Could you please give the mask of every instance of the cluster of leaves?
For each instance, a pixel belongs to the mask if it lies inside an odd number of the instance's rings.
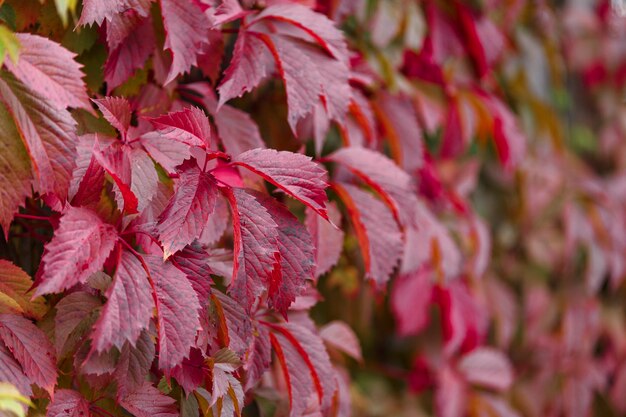
[[[49,416],[193,416],[288,415],[293,416],[400,415],[422,411],[440,416],[585,416],[595,407],[605,414],[626,412],[626,326],[621,298],[626,270],[626,153],[621,95],[625,79],[626,51],[621,45],[624,23],[607,1],[558,5],[522,0],[265,0],[0,0],[0,228],[0,383],[0,412],[44,412]]]

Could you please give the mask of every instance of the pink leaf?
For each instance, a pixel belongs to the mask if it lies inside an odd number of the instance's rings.
[[[117,234],[113,226],[104,223],[96,213],[86,208],[76,208],[70,206],[61,218],[53,238],[45,247],[45,251],[42,261],[42,268],[35,294],[40,295],[62,291],[78,283],[85,282],[91,274],[101,269],[112,250],[117,240]]]
[[[261,202],[278,226],[278,250],[280,255],[279,268],[275,268],[269,290],[269,305],[285,315],[290,304],[304,291],[306,279],[312,279],[315,268],[313,243],[310,235],[306,229],[286,207],[270,197],[257,195],[257,200]]]
[[[192,65],[196,65],[198,52],[202,50],[202,46],[206,43],[205,36],[209,28],[209,23],[207,18],[195,1],[160,0],[163,19],[163,23],[166,33],[164,48],[171,51],[173,58],[170,70],[164,84],[168,84],[179,74],[189,71]]]
[[[80,69],[81,65],[74,60],[76,55],[55,42],[43,37],[26,33],[16,34],[20,44],[20,53],[18,63],[14,64],[9,59],[4,63],[10,71],[23,83],[33,89],[51,103],[60,108],[70,107],[81,108],[91,111],[85,84],[82,78],[84,76]]]
[[[501,351],[488,347],[479,347],[464,355],[459,362],[458,367],[460,373],[462,373],[468,382],[480,385],[501,391],[508,390],[513,381],[513,369],[508,359]]]
[[[52,344],[43,331],[38,328],[30,321],[20,316],[5,314],[0,314],[0,338],[21,366],[25,375],[35,384],[52,394],[57,378],[56,358]]]
[[[232,60],[225,72],[223,79],[218,88],[220,97],[219,101],[218,108],[231,99],[240,96],[256,87],[267,75],[272,67],[272,56],[266,48],[263,42],[258,38],[243,31],[238,36],[234,48]]]
[[[137,417],[178,417],[179,413],[176,407],[176,400],[163,394],[149,382],[147,380],[142,386],[135,391],[131,392],[119,399],[119,404],[127,410],[128,412]]]
[[[101,25],[104,19],[111,20],[115,15],[131,9],[143,16],[148,15],[151,3],[154,0],[109,0],[105,1],[99,0],[84,0],[81,16],[77,25],[89,25],[93,23]]]
[[[141,335],[134,346],[130,342],[126,342],[121,350],[114,374],[118,384],[118,396],[123,396],[140,388],[144,383],[148,375],[155,356],[155,346],[148,331],[143,331]]]
[[[211,131],[209,121],[203,111],[194,107],[152,119],[150,120],[157,130],[144,134],[141,138],[142,143],[151,156],[169,172],[174,173],[176,167],[191,156],[191,148],[195,146],[208,148],[210,144]]]
[[[385,156],[377,152],[368,149],[351,147],[352,148],[343,148],[329,156],[329,160],[340,163],[349,169],[366,183],[379,193],[382,198],[393,211],[395,217],[404,225],[411,223],[417,202],[417,198],[414,194],[414,185],[410,176]]]
[[[424,268],[412,273],[400,276],[394,283],[391,295],[391,307],[397,323],[397,331],[398,335],[403,337],[415,335],[425,328],[428,323],[429,315],[429,308],[432,297],[432,285],[428,269]]]
[[[400,258],[402,247],[402,235],[399,227],[390,210],[379,200],[370,194],[354,186],[346,184],[333,184],[335,189],[348,209],[361,249],[367,276],[374,281],[379,288],[384,287]]]
[[[129,129],[132,115],[132,110],[130,104],[126,98],[122,97],[109,96],[102,99],[94,99],[92,100],[97,106],[107,121],[120,132],[122,138],[125,138]]]
[[[107,90],[110,91],[126,82],[133,74],[136,70],[142,68],[148,58],[154,51],[156,40],[153,28],[152,19],[148,18],[134,22],[132,30],[116,48],[109,51],[104,67],[104,78],[107,84]]]
[[[20,392],[24,395],[32,395],[31,383],[30,379],[23,372],[22,367],[4,345],[5,344],[0,343],[0,380],[8,382],[17,387]]]
[[[327,197],[325,191],[327,184],[325,180],[326,171],[308,157],[304,155],[283,151],[278,151],[271,149],[255,149],[239,155],[233,159],[233,164],[242,166],[260,175],[265,179],[278,187],[294,198],[302,202],[311,208],[324,218],[327,219],[325,204]]]
[[[217,185],[213,176],[200,170],[195,161],[191,161],[183,166],[175,192],[159,219],[158,230],[164,250],[164,257],[166,258],[188,245],[201,236],[203,230],[207,225],[209,217],[214,211],[216,201]]]
[[[275,350],[288,386],[290,403],[290,416],[301,416],[311,396],[317,396],[316,400],[324,409],[329,406],[334,395],[336,388],[334,377],[334,372],[327,353],[322,341],[318,336],[302,326],[290,323],[279,325],[271,325],[272,332],[270,336],[274,350]]]
[[[306,226],[313,239],[315,251],[316,269],[314,274],[316,278],[328,272],[338,261],[343,249],[344,233],[342,229],[334,227],[332,225],[341,226],[341,214],[334,202],[330,202],[327,206],[327,210],[330,222],[325,221],[315,214],[313,210],[308,207],[306,211]]]
[[[106,294],[108,299],[94,328],[92,348],[97,352],[102,352],[114,346],[121,349],[127,340],[132,344],[136,342],[142,331],[148,327],[154,304],[147,274],[140,262],[134,255],[123,250],[113,281]]]
[[[438,387],[435,396],[435,405],[437,412],[437,416],[444,417],[463,417],[467,406],[467,387],[458,374],[450,367],[446,365],[439,373]]]
[[[233,274],[229,289],[230,293],[248,309],[252,306],[255,300],[269,285],[277,258],[278,248],[278,228],[273,218],[255,197],[242,189],[227,189],[225,194],[231,206],[233,220],[234,252]]]
[[[159,350],[159,368],[164,369],[170,369],[182,363],[183,359],[188,357],[191,349],[194,345],[197,331],[200,327],[198,312],[201,308],[196,295],[192,286],[183,272],[174,267],[170,262],[164,262],[159,257],[151,256],[146,258],[155,287],[157,300]]]
[[[358,361],[362,361],[362,355],[360,343],[354,331],[345,323],[341,321],[333,321],[321,327],[319,334],[322,339],[330,346],[334,347],[347,354]]]
[[[95,319],[98,310],[102,305],[99,298],[84,291],[78,291],[69,294],[56,304],[56,314],[54,318],[55,328],[55,346],[58,357],[63,357],[71,349],[76,347],[77,342],[72,340],[72,336],[76,331],[79,326],[91,325]]]
[[[54,394],[54,398],[48,406],[46,414],[46,417],[89,417],[91,414],[89,409],[90,404],[79,392],[68,389],[59,389]]]
[[[54,192],[60,200],[66,199],[74,164],[74,154],[77,140],[75,134],[76,123],[68,111],[50,106],[48,101],[25,86],[8,73],[3,73],[0,78],[0,99],[5,105],[13,117],[21,135],[25,146],[31,158],[35,180],[34,185],[36,190],[42,194]]]

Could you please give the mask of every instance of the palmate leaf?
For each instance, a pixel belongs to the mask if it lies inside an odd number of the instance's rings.
[[[90,404],[88,400],[83,397],[79,392],[68,389],[60,389],[55,392],[53,400],[48,406],[46,414],[46,417],[89,417],[91,414],[89,408]]]
[[[109,0],[105,1],[101,0],[85,0],[83,3],[83,7],[80,19],[79,20],[78,25],[89,25],[95,23],[99,25],[106,19],[110,21],[115,15],[130,9],[135,11],[142,16],[146,16],[149,12],[150,5],[153,0]]]
[[[36,295],[58,292],[71,287],[78,283],[85,282],[91,274],[101,269],[117,241],[117,234],[113,226],[104,223],[96,213],[86,208],[69,207],[63,215],[53,238],[45,247],[45,251],[41,264],[41,271],[38,277]]]
[[[159,345],[159,367],[166,370],[170,369],[181,363],[183,359],[188,357],[191,349],[194,345],[197,332],[200,328],[199,315],[200,305],[195,292],[185,274],[169,262],[165,262],[159,257],[146,255],[145,259],[155,286]]]
[[[14,152],[18,159],[7,163],[8,169],[1,174],[7,179],[16,179],[17,187],[15,192],[7,194],[10,199],[5,208],[15,209],[19,204],[16,199],[19,194],[25,192],[21,188],[25,185],[24,162],[19,156],[22,152],[15,142],[15,126],[28,153],[32,170],[33,186],[40,194],[54,193],[58,200],[62,202],[66,198],[74,164],[74,155],[76,146],[75,123],[68,111],[50,106],[45,99],[21,83],[11,74],[5,71],[0,71],[0,102],[13,119],[13,123],[9,122],[6,115],[0,114],[3,118],[3,125],[8,128],[8,134],[2,142],[5,147]],[[6,211],[2,213],[3,226],[8,224],[7,219],[12,218],[13,213]]]
[[[325,16],[315,13],[306,7],[291,4],[271,6],[248,21],[238,38],[232,60],[218,89],[220,93],[220,104],[251,90],[258,85],[274,65],[285,82],[289,112],[288,119],[294,133],[299,122],[309,115],[320,109],[326,114],[327,118],[343,122],[350,100],[350,89],[348,83],[347,50],[341,33]],[[306,75],[302,70],[303,66],[307,68]]]
[[[402,234],[398,224],[387,206],[371,194],[355,186],[341,183],[332,186],[338,193],[348,210],[359,242],[367,276],[373,280],[379,289],[383,289],[399,260],[402,252]]]
[[[25,375],[29,378],[31,382],[39,386],[52,394],[57,379],[56,356],[51,342],[43,332],[30,321],[20,316],[9,314],[0,314],[0,338],[5,345],[20,365]]]
[[[92,335],[92,348],[97,352],[103,352],[113,347],[122,348],[125,342],[135,343],[143,330],[148,327],[155,305],[147,273],[138,259],[131,252],[123,251],[112,282],[106,294],[108,299],[94,328]]]
[[[311,396],[315,396],[322,412],[328,408],[337,388],[331,363],[321,338],[306,328],[294,323],[286,323],[278,325],[268,325],[271,331],[270,336],[272,346],[275,351],[288,387],[290,404],[290,416],[301,416],[304,411]]]
[[[278,244],[278,228],[276,222],[255,196],[242,189],[225,189],[225,194],[231,206],[233,221],[234,249],[233,254],[233,274],[229,289],[230,293],[245,306],[250,309],[255,300],[270,284],[275,264],[279,261]]]
[[[175,192],[164,211],[160,215],[157,229],[163,246],[165,258],[185,247],[200,237],[215,207],[217,192],[217,185],[214,178],[211,174],[202,171],[193,160],[184,164],[180,171],[180,176]]]
[[[74,60],[75,54],[55,42],[43,37],[20,32],[17,36],[21,47],[19,60],[15,64],[11,61],[6,62],[7,69],[14,74],[17,79],[39,94],[56,107],[63,109],[67,107],[82,108],[91,111],[85,84],[82,78],[81,65]]]
[[[415,208],[418,203],[415,194],[413,181],[411,177],[384,155],[378,152],[364,148],[352,147],[343,148],[327,157],[328,160],[342,164],[375,190],[393,211],[394,215],[402,225],[412,224]]]
[[[305,155],[284,151],[280,152],[272,149],[255,149],[243,153],[234,158],[232,164],[240,165],[260,175],[265,179],[278,187],[292,197],[302,202],[311,208],[324,218],[327,219],[325,204],[327,197],[324,190],[328,186],[325,180],[326,171]]]
[[[163,23],[166,33],[165,43],[164,48],[172,52],[172,64],[164,84],[171,82],[177,75],[189,71],[190,68],[197,63],[198,52],[202,50],[202,46],[206,43],[207,35],[209,27],[209,22],[207,17],[199,6],[195,1],[160,0]]]

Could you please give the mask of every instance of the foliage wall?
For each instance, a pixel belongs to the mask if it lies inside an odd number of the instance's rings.
[[[623,279],[626,273],[626,159],[624,91],[626,75],[626,3],[610,0],[0,0],[0,414],[94,417],[299,416],[583,417],[590,415],[617,416],[626,414],[626,332]]]

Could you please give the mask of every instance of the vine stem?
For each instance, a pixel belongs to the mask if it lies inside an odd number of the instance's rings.
[[[50,217],[45,216],[41,216],[26,214],[18,213],[14,215],[16,216],[14,217],[20,218],[33,220],[37,220],[50,222]]]

